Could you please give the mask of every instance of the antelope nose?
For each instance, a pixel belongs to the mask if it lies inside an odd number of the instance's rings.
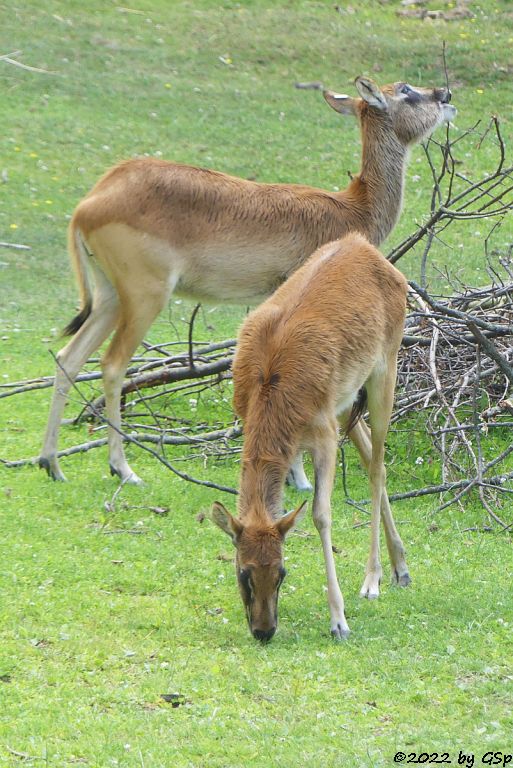
[[[264,630],[254,629],[252,632],[255,639],[259,640],[263,643],[266,643],[270,641],[274,635],[276,630],[275,626],[268,630]]]

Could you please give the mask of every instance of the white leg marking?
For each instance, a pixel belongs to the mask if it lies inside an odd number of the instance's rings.
[[[287,477],[287,483],[292,486],[296,487],[298,490],[307,491],[312,491],[312,485],[309,481],[305,473],[303,463],[303,455],[300,451],[296,456],[290,467]]]

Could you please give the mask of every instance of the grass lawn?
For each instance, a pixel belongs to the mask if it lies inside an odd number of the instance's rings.
[[[147,454],[128,447],[128,458],[146,486],[125,488],[107,510],[117,486],[109,475],[104,448],[62,461],[69,483],[55,485],[33,467],[0,471],[0,766],[185,768],[392,766],[395,753],[447,753],[455,765],[461,750],[480,764],[486,751],[513,753],[513,621],[511,536],[494,528],[474,497],[435,515],[438,498],[397,503],[393,510],[407,549],[413,584],[407,591],[388,588],[388,567],[380,600],[369,602],[358,599],[368,547],[367,517],[345,503],[340,480],[333,498],[336,558],[352,636],[345,644],[331,642],[321,547],[310,518],[286,542],[288,576],[281,592],[279,633],[265,648],[249,637],[235,583],[230,545],[214,526],[197,518],[218,497],[233,509],[233,498],[179,480]],[[353,77],[366,73],[382,83],[403,79],[419,85],[443,84],[442,41],[446,40],[448,70],[461,131],[498,113],[507,145],[513,138],[513,7],[507,0],[469,3],[474,18],[449,22],[397,17],[398,1],[336,4],[310,0],[183,1],[139,0],[134,3],[0,0],[0,53],[47,72],[26,70],[0,59],[3,121],[0,139],[0,241],[29,245],[29,251],[0,247],[0,384],[53,373],[59,330],[73,315],[77,296],[65,250],[66,226],[75,204],[105,169],[122,158],[146,154],[210,167],[256,180],[305,182],[331,189],[346,185],[347,171],[358,171],[360,148],[356,124],[330,111],[319,93],[294,89],[295,81],[321,81],[328,87],[353,94]],[[389,491],[401,491],[439,480],[439,467],[420,418],[392,431],[388,443]],[[0,400],[0,458],[14,459],[38,454],[50,398],[49,389]],[[443,270],[474,285],[489,282],[483,252],[483,223],[452,226],[432,251],[428,276],[432,284],[444,283]],[[383,250],[400,242],[429,211],[430,171],[421,147],[414,149],[407,174],[404,213]],[[176,417],[225,422],[230,412],[230,386],[195,405],[186,395],[165,405]],[[168,455],[191,475],[237,485],[237,460],[192,458],[175,450]],[[461,173],[477,179],[495,166],[498,147],[469,136],[458,150]],[[233,336],[244,313],[240,308],[207,308],[198,320],[197,338],[216,340]],[[152,342],[185,338],[190,305],[173,300],[148,334]],[[349,488],[355,499],[368,497],[367,482],[349,448]],[[490,245],[500,254],[513,242],[513,217],[495,232]],[[398,263],[408,277],[417,277],[423,244]],[[62,447],[87,439],[88,425],[62,428]],[[503,449],[512,439],[504,430],[490,449]],[[286,489],[288,509],[305,495]]]

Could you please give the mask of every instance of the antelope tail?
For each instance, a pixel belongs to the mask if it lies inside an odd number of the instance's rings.
[[[91,313],[92,309],[92,292],[89,280],[87,266],[88,253],[79,229],[72,218],[68,231],[68,251],[79,289],[81,310],[66,326],[62,332],[62,336],[72,336],[81,328]]]
[[[356,399],[353,405],[347,425],[345,429],[345,435],[347,435],[356,425],[359,420],[363,415],[366,409],[367,403],[367,392],[364,386],[359,391]]]

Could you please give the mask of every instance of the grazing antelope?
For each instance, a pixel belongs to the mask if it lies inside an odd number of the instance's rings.
[[[278,592],[285,575],[281,543],[303,512],[306,504],[281,517],[283,487],[289,466],[299,450],[307,450],[311,454],[315,472],[313,518],[320,535],[326,567],[332,635],[340,640],[349,634],[332,551],[330,499],[334,480],[338,439],[338,420],[356,446],[369,475],[372,502],[371,545],[361,597],[377,598],[382,573],[379,552],[379,522],[382,514],[394,582],[405,587],[410,581],[402,543],[394,523],[385,486],[384,445],[392,409],[396,377],[397,355],[403,333],[407,288],[405,278],[362,235],[352,234],[322,247],[268,299],[248,316],[240,331],[233,366],[234,408],[243,421],[244,441],[242,453],[238,517],[234,517],[217,501],[212,508],[212,520],[231,537],[236,547],[236,573],[251,632],[258,639],[267,641],[276,633]],[[360,416],[364,406],[363,388],[368,404],[370,431]]]
[[[69,226],[68,245],[80,290],[81,310],[63,331],[74,338],[59,352],[52,403],[39,465],[55,480],[65,480],[57,460],[57,439],[67,393],[84,362],[115,329],[114,336],[102,360],[111,472],[127,482],[141,482],[126,461],[120,433],[120,398],[123,379],[131,356],[172,293],[212,302],[253,303],[268,296],[321,245],[358,229],[377,245],[392,229],[400,212],[408,147],[454,116],[456,109],[449,104],[451,94],[447,88],[415,88],[400,82],[380,88],[372,81],[361,76],[355,81],[361,99],[324,92],[328,104],[340,113],[353,113],[360,121],[363,149],[361,171],[344,191],[336,193],[300,185],[256,183],[204,169],[147,158],[129,160],[112,168],[77,206]],[[292,475],[298,487],[309,487],[299,459],[292,466]],[[94,276],[94,293],[87,273]]]

